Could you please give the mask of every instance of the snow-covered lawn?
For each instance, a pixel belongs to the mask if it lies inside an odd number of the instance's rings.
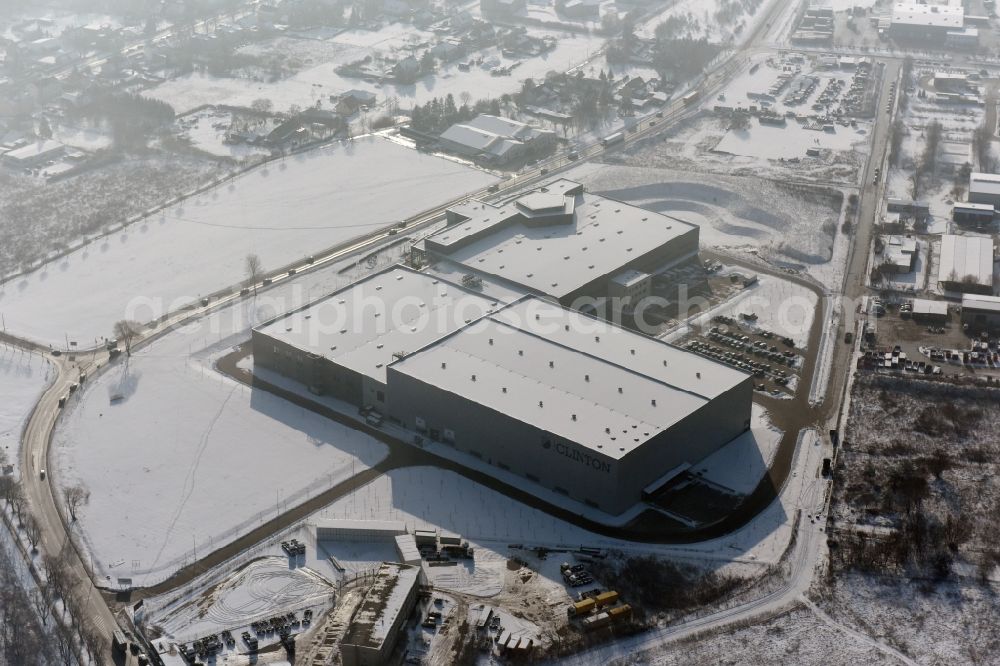
[[[80,510],[78,528],[100,576],[132,577],[137,585],[150,585],[193,559],[220,547],[265,520],[381,460],[387,452],[386,446],[363,434],[295,406],[265,392],[251,390],[220,375],[211,367],[216,357],[247,337],[246,324],[261,315],[247,312],[250,303],[241,303],[168,335],[133,356],[126,376],[120,363],[92,382],[72,399],[54,437],[54,456],[58,483],[63,487],[80,483],[90,491],[90,502]]]
[[[19,466],[19,450],[22,430],[35,404],[49,382],[52,375],[52,368],[45,359],[37,355],[0,343],[0,448],[6,456],[6,462],[16,470]],[[0,468],[0,474],[5,473]]]
[[[328,146],[264,166],[82,248],[26,276],[0,286],[0,310],[4,313],[8,330],[42,342],[63,346],[66,337],[85,347],[110,334],[114,322],[125,317],[145,322],[223,287],[239,283],[245,278],[244,263],[247,253],[258,253],[266,269],[273,269],[492,183],[494,177],[461,164],[413,151],[377,136]]]

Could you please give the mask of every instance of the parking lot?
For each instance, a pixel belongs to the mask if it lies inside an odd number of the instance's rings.
[[[776,397],[791,397],[795,393],[802,357],[791,339],[779,336],[769,331],[753,327],[754,315],[744,312],[739,320],[722,315],[713,316],[711,329],[706,333],[688,338],[683,344],[685,348],[700,355],[716,360],[749,373],[755,377],[755,390]]]

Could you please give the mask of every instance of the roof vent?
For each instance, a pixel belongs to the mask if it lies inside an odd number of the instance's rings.
[[[655,399],[652,399],[651,401],[651,405],[655,407],[656,405],[657,404]]]
[[[600,336],[595,336],[595,342],[600,342]]]
[[[502,387],[502,393],[507,393],[507,389],[506,387]]]
[[[522,350],[518,350],[519,357],[524,355],[524,351]]]
[[[610,427],[606,427],[605,430],[606,434],[610,434]]]
[[[543,408],[543,401],[540,400],[538,403],[538,406],[541,408]]]
[[[569,331],[570,327],[567,323],[565,326],[564,324],[564,329],[567,331]]]
[[[540,315],[536,313],[535,315],[535,319],[536,321],[540,319]]]
[[[573,421],[575,421],[577,420],[577,416],[576,414],[572,414],[571,417]]]
[[[589,374],[585,374],[585,382],[589,382],[590,381],[590,377]]]
[[[623,387],[618,387],[618,393],[621,394],[623,393]]]
[[[446,369],[446,363],[444,362],[441,363],[441,368],[444,369]]]
[[[554,368],[554,361],[549,360],[549,366],[550,368]]]
[[[493,346],[492,345],[494,344],[494,340],[493,338],[489,338],[489,345]]]
[[[666,359],[665,358],[662,362],[664,367],[668,366],[668,363]]]
[[[474,382],[476,381],[476,376],[477,375],[473,374],[471,376],[471,381]]]
[[[631,355],[635,355],[635,353],[636,353],[634,348],[633,347],[630,351]]]
[[[700,372],[696,372],[696,377],[700,379],[701,378],[701,374]]]

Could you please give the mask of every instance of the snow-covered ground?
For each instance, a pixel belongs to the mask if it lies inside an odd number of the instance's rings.
[[[673,216],[699,226],[701,247],[727,248],[756,247],[793,261],[811,265],[826,264],[832,256],[833,234],[840,216],[839,207],[809,201],[766,180],[692,173],[681,171],[633,166],[587,164],[569,171],[565,177],[583,182],[592,191],[645,208]]]
[[[0,286],[0,310],[4,313],[8,330],[32,339],[61,346],[67,337],[85,347],[110,334],[114,322],[125,317],[145,322],[226,286],[238,284],[245,278],[244,261],[249,252],[259,255],[265,268],[271,270],[323,249],[417,213],[494,182],[494,177],[455,162],[419,153],[379,137],[368,137],[324,147],[268,164],[82,248],[23,277]]]
[[[182,121],[185,132],[193,147],[213,155],[232,158],[237,160],[257,156],[268,156],[271,152],[267,148],[245,144],[226,144],[223,140],[231,120],[231,112],[209,108],[184,117]]]
[[[341,33],[329,41],[344,48],[331,48],[324,61],[301,70],[289,77],[275,82],[256,81],[244,78],[223,78],[195,73],[167,81],[144,92],[147,96],[170,103],[179,114],[205,104],[248,106],[256,99],[270,99],[276,111],[286,111],[294,104],[306,109],[319,101],[330,107],[329,96],[355,89],[374,92],[380,104],[389,96],[398,97],[402,109],[451,93],[457,101],[465,91],[475,98],[494,98],[520,90],[524,78],[542,79],[548,71],[565,71],[581,63],[603,46],[603,38],[596,35],[567,33],[530,28],[527,33],[535,36],[556,35],[559,41],[554,49],[536,57],[507,59],[495,47],[479,51],[475,55],[484,59],[484,64],[465,72],[459,70],[457,61],[442,65],[437,71],[410,84],[380,83],[359,78],[344,77],[335,72],[336,67],[362,58],[374,51],[380,52],[405,43],[403,36],[390,30],[392,25],[371,33],[359,30]],[[515,68],[512,76],[494,77],[489,71],[494,65],[508,66],[518,61],[520,65]]]
[[[746,32],[748,27],[754,24],[754,16],[765,11],[765,7],[768,3],[763,0],[750,0],[750,2],[729,2],[725,0],[677,0],[660,14],[645,23],[637,32],[640,37],[652,38],[658,25],[670,19],[687,21],[686,27],[678,32],[676,36],[687,36],[695,39],[704,38],[713,43],[728,43]],[[734,14],[723,17],[718,13],[727,7]],[[748,16],[744,5],[753,7]]]
[[[248,627],[250,623],[294,610],[300,611],[309,608],[323,610],[333,596],[333,583],[310,567],[291,565],[288,557],[278,550],[279,554],[265,555],[243,565],[206,590],[204,598],[195,596],[167,606],[153,614],[152,622],[171,638],[184,642],[216,632],[221,628],[232,630]],[[243,647],[238,630],[235,634],[239,648]]]
[[[694,320],[692,326],[705,329],[711,325],[711,318],[717,315],[725,315],[741,321],[742,326],[767,331],[792,338],[799,349],[805,349],[816,312],[818,297],[813,291],[794,283],[769,276],[761,276],[757,284],[743,291],[736,297]],[[740,313],[754,313],[759,318],[752,324],[741,320]]]
[[[261,391],[254,392],[213,370],[214,359],[248,337],[247,327],[267,312],[294,306],[312,289],[326,289],[344,279],[333,270],[305,276],[307,284],[290,285],[260,299],[255,310],[249,301],[222,309],[218,313],[171,333],[133,356],[126,375],[120,363],[90,383],[72,399],[54,437],[55,469],[59,485],[83,484],[90,492],[90,502],[79,510],[79,529],[99,576],[131,577],[138,586],[154,583],[186,563],[220,547],[260,523],[384,458],[386,446],[367,436]]]
[[[36,402],[48,384],[52,375],[52,368],[46,360],[38,355],[0,343],[0,448],[6,456],[6,461],[16,472],[19,466],[19,451],[22,430]],[[0,468],[0,476],[5,472]]]

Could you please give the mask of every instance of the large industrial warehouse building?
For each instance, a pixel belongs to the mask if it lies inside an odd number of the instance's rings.
[[[414,247],[414,254],[428,262],[445,261],[460,265],[468,272],[515,285],[526,292],[550,297],[569,307],[581,308],[579,299],[602,299],[608,296],[616,277],[624,274],[653,273],[696,255],[699,244],[699,227],[687,222],[587,192],[578,182],[560,179],[501,206],[478,202],[469,202],[448,210],[448,226]]]
[[[750,375],[538,297],[528,296],[507,305],[472,295],[457,286],[398,266],[253,331],[255,364],[306,382],[314,392],[332,394],[359,406],[376,407],[385,417],[432,440],[444,442],[491,465],[614,515],[641,500],[643,489],[682,464],[694,464],[749,429],[753,384]],[[423,311],[437,293],[453,295],[448,304],[434,308],[443,324],[422,324],[402,316],[399,326],[390,321],[379,332],[366,318],[339,323],[318,334],[310,328],[322,323],[317,310],[335,303],[346,312],[357,311],[351,300],[375,293],[386,299],[381,307],[386,312],[400,312],[403,300]]]
[[[975,293],[989,295],[993,293],[994,260],[994,243],[989,237],[946,234],[942,236],[938,274],[939,283],[945,290],[967,293]]]

